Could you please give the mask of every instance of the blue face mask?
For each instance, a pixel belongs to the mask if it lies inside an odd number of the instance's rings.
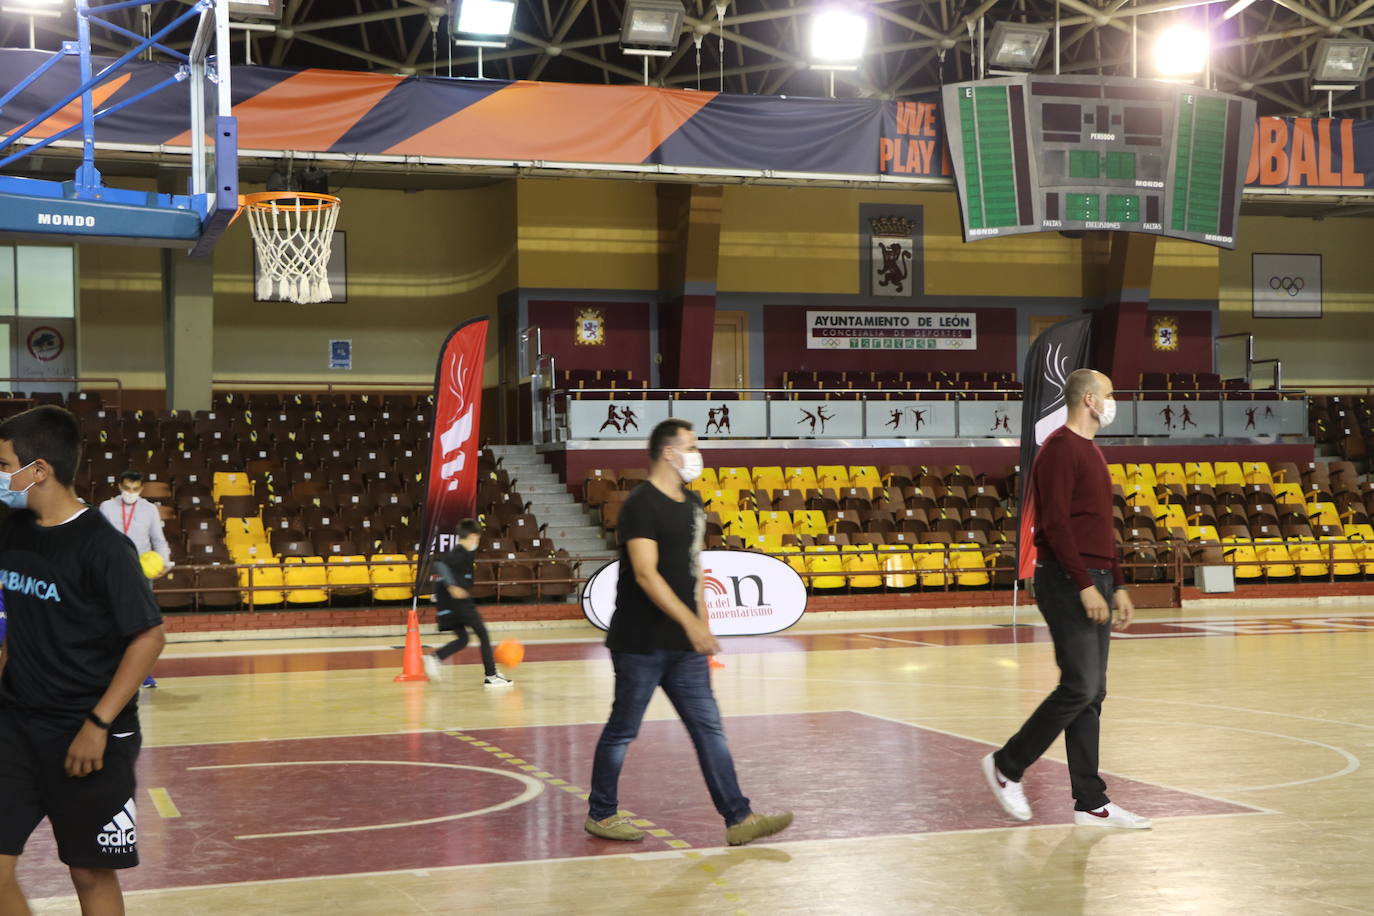
[[[14,475],[19,473],[34,465],[36,461],[28,464],[16,471],[11,473],[0,472],[0,503],[5,505],[12,509],[22,509],[28,506],[28,490],[32,488],[33,483],[22,490],[11,490],[11,482]]]

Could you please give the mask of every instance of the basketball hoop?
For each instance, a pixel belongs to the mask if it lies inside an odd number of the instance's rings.
[[[300,304],[313,304],[333,299],[327,276],[332,237],[341,202],[337,196],[299,191],[273,191],[243,195],[240,199],[242,210],[246,211],[261,272],[257,285],[257,298],[261,300],[282,299]]]

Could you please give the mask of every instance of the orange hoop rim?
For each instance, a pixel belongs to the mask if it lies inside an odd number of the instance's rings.
[[[299,191],[269,191],[240,195],[239,202],[241,209],[265,210],[274,207],[278,209],[305,212],[327,210],[341,205],[341,198],[333,195]],[[282,201],[298,201],[303,199],[319,202],[314,204],[284,203]]]

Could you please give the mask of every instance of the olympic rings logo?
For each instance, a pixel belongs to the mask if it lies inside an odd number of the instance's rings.
[[[1291,297],[1295,297],[1301,292],[1305,285],[1303,278],[1299,277],[1284,277],[1272,276],[1269,281],[1270,288],[1274,290],[1281,290],[1287,293]]]

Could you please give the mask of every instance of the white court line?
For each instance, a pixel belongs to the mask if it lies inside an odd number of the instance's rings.
[[[858,637],[900,643],[919,646],[926,646],[944,648],[943,644],[902,639],[877,635],[866,633],[859,633]]]
[[[493,773],[524,783],[525,789],[519,796],[481,809],[450,815],[417,820],[350,827],[317,829],[272,833],[240,835],[234,837],[238,840],[308,836],[371,831],[432,824],[468,818],[504,810],[528,802],[542,793],[545,787],[538,779],[519,772],[476,766],[423,761],[366,760],[314,760],[310,761],[286,761],[186,767],[187,771],[194,771],[301,766],[364,765],[405,766],[444,768]]]
[[[694,847],[689,850],[670,849],[646,853],[613,853],[585,856],[554,857],[456,865],[292,877],[132,890],[123,891],[126,897],[279,885],[301,882],[380,878],[406,875],[428,877],[437,874],[483,869],[501,869],[528,866],[541,867],[558,864],[626,859],[635,860],[674,859],[686,858],[686,852],[705,853],[719,852],[748,856],[749,852],[741,847]],[[1014,830],[1076,829],[1072,823],[1020,824],[986,828],[958,829],[851,837],[833,837],[802,840],[771,840],[767,846],[808,846],[829,843],[853,844],[866,841],[917,840],[932,837],[1002,833]],[[1236,817],[1274,814],[1278,812],[1254,810],[1224,815],[1187,815],[1152,818],[1156,823],[1193,821],[1221,817]],[[73,894],[59,897],[31,898],[29,903],[50,903],[77,900]],[[827,710],[835,712],[852,710]]]
[[[1184,794],[1190,794],[1213,801],[1254,810],[1258,813],[1279,814],[1280,812],[1248,803],[1239,802],[1192,789],[1183,788],[1150,780],[1138,778],[1108,770],[1099,770],[1104,774],[1130,780]],[[877,714],[851,709],[845,711],[914,728],[924,729],[948,736],[994,748],[999,746],[988,741],[963,734]],[[1213,815],[1197,815],[1202,817],[1221,816],[1229,816],[1230,813],[1220,813]]]
[[[1341,770],[1319,776],[1288,782],[1260,786],[1230,787],[1206,791],[1233,792],[1248,792],[1293,787],[1342,777],[1358,770],[1362,765],[1360,759],[1345,749],[1318,741],[1288,734],[1194,721],[1190,722],[1166,721],[1114,716],[1110,721],[1182,727],[1212,728],[1268,736],[1307,744],[1329,750],[1343,757],[1347,764]],[[1025,717],[998,715],[952,715],[923,718],[921,722],[944,719],[1023,722]],[[1194,794],[1202,794],[1194,789],[1183,789]],[[1138,781],[1146,781],[1133,777],[1126,777]],[[925,728],[923,723],[915,726]]]

